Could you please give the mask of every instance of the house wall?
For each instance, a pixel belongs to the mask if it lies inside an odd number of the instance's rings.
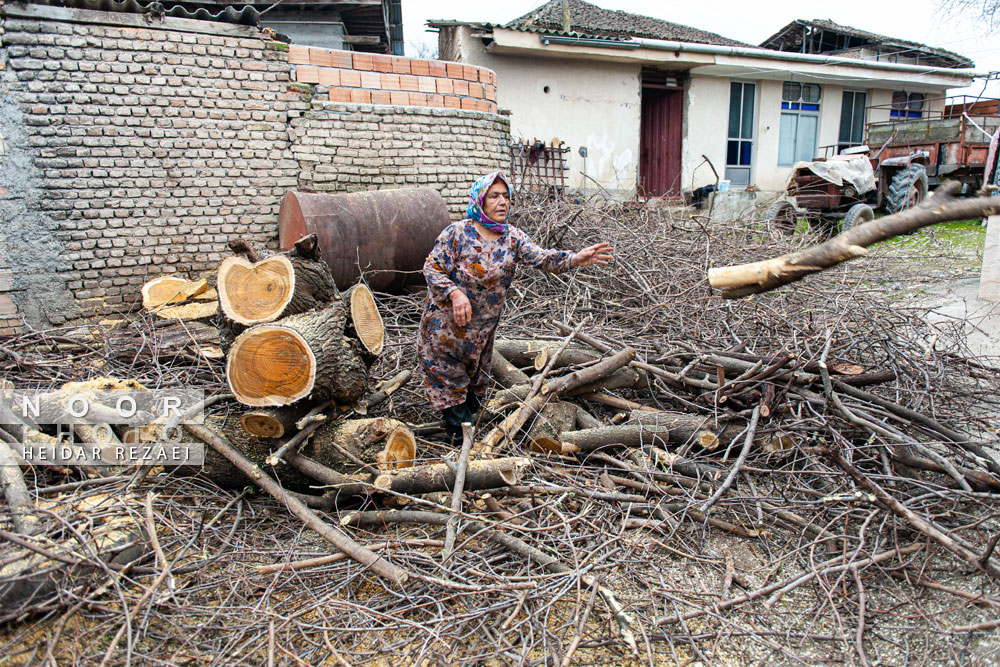
[[[694,76],[689,79],[684,113],[685,121],[685,139],[682,151],[682,189],[693,189],[715,183],[716,178],[711,169],[704,161],[704,156],[709,159],[717,172],[720,179],[725,179],[726,149],[730,87],[730,80],[725,77]]]
[[[479,38],[472,36],[469,27],[441,30],[439,52],[497,72],[497,103],[510,114],[512,140],[528,141],[538,139],[547,142],[556,136],[571,149],[568,154],[567,187],[587,193],[601,188],[618,197],[630,197],[635,194],[638,177],[640,109],[640,64],[493,55],[487,52]],[[580,156],[580,147],[586,147],[587,157]]]
[[[11,6],[0,27],[0,131],[0,330],[27,322],[41,329],[80,317],[101,316],[137,307],[141,284],[161,273],[198,273],[212,269],[228,253],[226,242],[236,235],[276,247],[278,207],[285,192],[306,186],[332,192],[424,185],[438,188],[456,217],[462,212],[471,179],[505,163],[509,126],[506,118],[489,112],[413,105],[408,91],[405,103],[380,105],[330,101],[333,86],[293,82],[304,73],[334,68],[323,65],[290,65],[287,45],[263,41],[259,32],[246,27],[167,18],[155,29],[138,16],[62,9],[74,22],[17,17],[23,9]],[[355,70],[352,62],[336,69],[342,72],[387,74],[376,70]],[[482,72],[471,67],[458,75],[472,87],[465,75],[481,78]]]
[[[757,83],[755,153],[752,161],[754,185],[767,196],[774,196],[785,190],[792,166],[778,164],[782,86],[783,81],[717,77],[692,75],[690,81],[685,112],[685,142],[683,154],[683,188],[688,189],[700,187],[714,183],[715,177],[702,158],[706,155],[715,166],[720,178],[724,178],[730,85],[733,80]],[[866,89],[864,85],[838,85],[823,83],[817,144],[817,157],[824,154],[823,146],[834,146],[838,143],[843,90],[866,91],[869,106],[890,104],[893,90],[880,88]],[[889,119],[888,109],[869,110],[867,122]],[[943,101],[928,101],[927,108],[935,112],[943,110]],[[935,93],[926,93],[931,98]]]

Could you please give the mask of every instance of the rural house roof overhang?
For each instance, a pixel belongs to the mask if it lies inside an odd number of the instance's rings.
[[[897,57],[914,58],[921,57],[931,65],[955,68],[974,68],[973,61],[957,53],[915,42],[869,32],[838,24],[829,20],[808,20],[800,19],[790,23],[761,43],[760,47],[789,52],[833,54],[861,47],[875,47],[881,51],[880,57],[889,58]]]
[[[505,24],[448,20],[431,20],[426,23],[431,29],[469,28],[473,37],[481,38],[487,51],[495,55],[525,55],[641,63],[646,66],[689,71],[711,76],[752,76],[758,79],[783,79],[791,70],[802,80],[828,81],[831,76],[845,81],[882,86],[904,85],[913,90],[932,90],[942,87],[960,87],[969,85],[975,77],[984,75],[951,63],[949,67],[859,58],[852,55],[805,53],[746,45],[714,34],[643,16],[602,9],[581,0],[570,0],[571,32],[564,32],[553,13],[558,7],[561,22],[561,0],[553,0],[537,10]],[[688,41],[700,35],[705,41]],[[962,63],[972,67],[973,63],[963,58]],[[587,27],[600,20],[601,26]]]

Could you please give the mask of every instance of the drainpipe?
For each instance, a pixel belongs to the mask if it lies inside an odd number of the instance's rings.
[[[627,41],[618,41],[543,35],[538,36],[543,44],[562,44],[599,47],[617,49],[629,49],[642,48],[657,50],[769,59],[827,65],[842,65],[877,70],[931,74],[972,76],[977,79],[988,75],[965,68],[953,68],[872,61],[836,56],[777,51],[753,47],[722,46],[643,38],[632,38]]]

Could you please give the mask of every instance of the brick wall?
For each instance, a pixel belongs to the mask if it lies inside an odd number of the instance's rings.
[[[436,188],[445,199],[454,219],[459,219],[465,211],[470,184],[474,178],[504,166],[504,159],[509,160],[507,141],[509,122],[505,117],[491,116],[484,119],[482,115],[458,110],[326,103],[314,105],[313,109],[290,122],[295,137],[291,152],[301,168],[300,184],[318,191],[345,191],[419,186]]]
[[[491,113],[411,106],[332,103],[328,88],[296,84],[287,46],[263,41],[249,28],[185,20],[183,30],[170,28],[181,20],[165,19],[161,28],[107,25],[123,15],[65,9],[81,20],[73,23],[9,16],[2,22],[0,127],[7,149],[0,157],[0,207],[0,254],[14,284],[8,296],[28,322],[39,327],[133,308],[144,281],[164,272],[196,273],[213,268],[227,253],[225,242],[234,235],[276,244],[278,208],[285,191],[305,186],[329,192],[415,185],[437,186],[456,215],[464,206],[465,190],[473,177],[502,165],[509,128],[506,118]],[[12,308],[0,299],[0,326]],[[188,31],[201,29],[227,32],[219,35]]]
[[[424,60],[366,53],[355,53],[294,45],[289,48],[289,63],[294,66],[294,75],[297,82],[327,87],[330,101],[341,102],[403,105],[449,108],[496,113],[496,73],[488,69],[460,63]]]

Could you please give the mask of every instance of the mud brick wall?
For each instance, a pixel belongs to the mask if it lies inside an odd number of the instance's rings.
[[[227,253],[227,239],[238,235],[276,246],[277,216],[283,194],[303,186],[333,192],[408,186],[436,186],[458,216],[473,177],[506,164],[508,120],[491,112],[414,106],[410,98],[384,105],[333,102],[330,86],[300,84],[288,45],[265,41],[254,28],[168,18],[148,26],[142,17],[83,10],[53,9],[63,21],[27,16],[9,9],[0,26],[0,268],[0,329],[25,322],[43,328],[79,318],[101,317],[136,308],[142,283],[161,273],[174,272],[194,275],[214,268]]]

